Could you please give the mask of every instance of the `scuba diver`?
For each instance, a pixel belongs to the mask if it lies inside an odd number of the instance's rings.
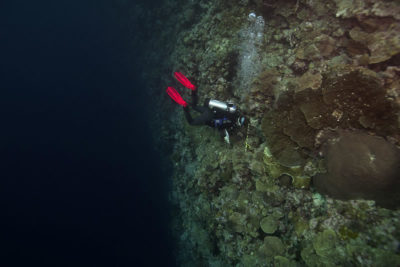
[[[221,135],[224,139],[226,143],[230,144],[229,136],[229,132],[243,126],[245,122],[245,117],[241,115],[235,104],[228,102],[228,103],[217,100],[207,98],[205,101],[203,106],[198,106],[198,99],[196,87],[180,72],[175,72],[174,75],[177,80],[185,87],[191,90],[192,103],[191,103],[190,107],[194,110],[201,114],[194,118],[190,114],[189,105],[173,87],[168,87],[166,91],[168,94],[175,102],[183,107],[186,120],[191,125],[206,125],[218,129]]]

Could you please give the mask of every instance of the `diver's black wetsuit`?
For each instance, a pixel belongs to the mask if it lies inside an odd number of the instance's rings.
[[[184,108],[184,111],[186,119],[190,125],[207,125],[211,127],[216,128],[219,130],[223,130],[227,129],[228,130],[234,127],[237,120],[239,116],[238,112],[236,113],[232,113],[225,111],[218,110],[209,108],[208,105],[208,100],[204,101],[207,102],[202,106],[197,105],[198,101],[197,90],[192,92],[192,102],[191,107],[196,111],[200,113],[200,115],[194,118],[190,114],[188,106]]]

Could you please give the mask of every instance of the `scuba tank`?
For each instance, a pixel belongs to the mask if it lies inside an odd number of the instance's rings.
[[[228,103],[217,100],[210,99],[208,103],[208,107],[212,109],[221,110],[219,111],[224,111],[228,112],[232,114],[236,113],[237,109],[236,105],[233,103]]]

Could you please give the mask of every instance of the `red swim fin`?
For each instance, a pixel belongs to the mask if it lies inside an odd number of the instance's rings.
[[[168,87],[166,90],[167,94],[177,103],[182,106],[185,107],[187,106],[187,104],[186,102],[176,90],[176,89],[172,87]]]
[[[189,89],[194,90],[196,89],[195,85],[194,85],[180,72],[175,72],[174,75],[177,80],[184,86]]]

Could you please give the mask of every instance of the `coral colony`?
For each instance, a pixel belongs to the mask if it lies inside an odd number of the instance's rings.
[[[212,0],[181,3],[173,1],[166,2],[152,17],[143,16],[143,20],[156,21],[157,16],[170,17],[164,28],[161,24],[148,30],[154,36],[149,47],[160,49],[151,51],[143,64],[144,77],[159,77],[149,80],[148,87],[154,89],[153,98],[159,101],[159,109],[152,121],[156,140],[173,169],[170,199],[174,207],[172,227],[177,243],[177,257],[181,266],[400,266],[400,68],[400,5],[398,1],[369,0],[361,1],[334,0],[320,1],[296,0],[289,1],[261,0],[222,1]],[[170,99],[161,93],[165,85],[173,82],[172,71],[178,69],[196,83],[201,104],[205,98],[234,100],[248,119],[248,125],[231,136],[231,145],[226,145],[212,128],[192,127],[185,122],[182,110],[172,106]]]

